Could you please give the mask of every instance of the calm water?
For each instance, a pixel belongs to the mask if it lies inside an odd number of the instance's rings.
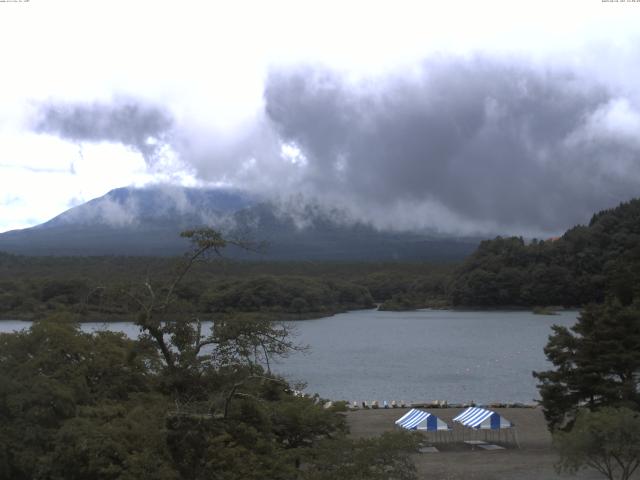
[[[377,400],[420,401],[447,400],[451,402],[530,402],[538,397],[531,371],[549,368],[542,351],[553,323],[568,326],[575,324],[577,312],[564,312],[556,316],[534,315],[528,312],[462,311],[425,310],[413,312],[383,312],[366,309],[319,319],[295,322],[296,342],[311,346],[309,353],[293,355],[273,365],[273,369],[291,381],[306,381],[309,394],[316,392],[325,398],[367,401]],[[83,323],[83,330],[92,331],[108,328],[136,336],[139,329],[129,323]],[[14,331],[30,326],[29,322],[1,321],[0,331]]]

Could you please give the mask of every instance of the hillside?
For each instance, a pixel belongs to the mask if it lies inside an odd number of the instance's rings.
[[[529,243],[518,237],[498,238],[481,242],[478,248],[456,271],[450,287],[450,298],[453,305],[478,306],[524,306],[547,305],[580,306],[592,302],[602,302],[606,295],[614,295],[625,305],[640,298],[640,199],[634,199],[615,208],[596,213],[587,226],[577,226],[570,229],[561,238],[545,240],[534,240]]]
[[[170,187],[155,187],[143,189],[123,188],[114,190],[99,198],[73,208],[45,223],[32,228],[0,234],[0,251],[25,255],[54,255],[59,256],[118,255],[169,256],[182,253],[188,245],[178,235],[183,230],[199,226],[207,226],[265,243],[266,247],[259,255],[231,249],[226,253],[233,258],[247,258],[255,260],[422,261],[459,261],[474,250],[480,240],[473,238],[445,238],[428,233],[394,232],[379,231],[371,226],[354,221],[347,221],[343,212],[330,211],[315,205],[298,205],[294,213],[281,205],[253,197],[245,193],[231,190]]]

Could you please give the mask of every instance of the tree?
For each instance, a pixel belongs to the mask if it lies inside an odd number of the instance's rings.
[[[404,480],[413,480],[417,479],[415,466],[408,454],[417,450],[421,436],[415,432],[388,432],[377,438],[369,438],[356,440],[340,439],[322,442],[311,452],[307,460],[308,464],[301,477],[305,480],[385,480],[389,479]]]
[[[185,316],[169,310],[183,281],[196,262],[204,259],[211,253],[220,256],[223,249],[230,245],[246,249],[252,249],[252,243],[235,239],[228,239],[213,229],[204,228],[182,232],[181,236],[190,240],[193,246],[178,264],[168,284],[158,285],[146,278],[141,287],[127,292],[129,297],[140,308],[136,322],[144,333],[143,339],[155,345],[164,361],[168,375],[184,380],[190,373],[199,374],[215,361],[218,367],[245,360],[248,365],[258,364],[260,358],[269,366],[269,356],[282,355],[297,348],[289,339],[289,327],[265,321],[214,321],[210,332],[203,332],[202,323],[198,315]]]
[[[84,333],[68,318],[59,317],[36,323],[27,331],[0,336],[0,480],[54,479],[103,480],[144,478],[201,480],[212,478],[228,480],[273,479],[291,480],[325,478],[370,478],[413,479],[414,468],[407,455],[411,442],[389,439],[354,441],[346,437],[345,419],[330,409],[324,409],[316,398],[295,397],[287,382],[269,372],[269,358],[294,349],[288,329],[274,323],[249,319],[218,318],[209,332],[203,332],[203,323],[188,311],[170,308],[192,266],[209,252],[218,254],[229,242],[218,233],[207,229],[184,232],[194,245],[167,282],[148,280],[127,292],[127,299],[141,310],[137,322],[143,332],[136,341],[114,332]],[[316,477],[314,472],[326,472],[324,477]]]
[[[103,332],[92,335],[80,332],[78,325],[58,316],[45,321],[34,323],[28,331],[0,335],[0,478],[16,480],[38,478],[87,478],[98,479],[134,477],[116,474],[128,470],[157,472],[157,467],[168,464],[169,456],[154,447],[163,441],[162,417],[157,414],[167,409],[167,400],[150,392],[154,387],[154,352],[143,351],[137,343],[118,333]],[[172,478],[165,476],[154,474],[154,478]],[[108,456],[106,451],[115,452],[113,456]]]
[[[597,470],[610,480],[618,479],[623,480],[628,480],[640,464],[640,414],[627,408],[619,408],[605,407],[598,411],[581,410],[578,414],[572,429],[568,432],[557,432],[554,436],[554,443],[560,453],[561,459],[557,466],[558,471],[574,473],[585,467],[590,467]]]
[[[570,427],[579,408],[583,407],[593,410],[605,406],[625,406],[636,410],[640,409],[640,396],[638,392],[638,383],[640,371],[640,309],[635,305],[625,307],[614,301],[601,305],[590,305],[582,311],[575,326],[570,328],[555,326],[544,351],[548,359],[554,366],[554,370],[532,373],[539,381],[538,387],[542,398],[541,402],[549,427],[553,429]]]

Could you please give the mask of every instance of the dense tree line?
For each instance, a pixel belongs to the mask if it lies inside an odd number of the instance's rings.
[[[612,295],[628,306],[640,293],[640,200],[636,199],[609,210],[602,211],[594,215],[588,226],[577,226],[569,230],[560,238],[543,241],[535,240],[527,244],[522,238],[517,237],[493,239],[482,242],[475,253],[469,257],[454,275],[449,288],[449,294],[452,305],[499,306],[529,306],[542,305],[581,306],[592,302],[602,303],[607,295]]]
[[[335,305],[345,309],[368,308],[373,307],[373,299],[367,289],[349,282],[301,277],[287,277],[260,276],[247,279],[240,279],[230,282],[216,282],[208,288],[202,298],[203,308],[206,312],[255,311],[266,311],[302,313],[313,312],[330,312]]]
[[[247,262],[217,259],[205,264],[195,265],[187,279],[176,288],[177,301],[173,305],[174,310],[210,315],[248,314],[265,318],[304,318],[326,315],[351,309],[372,308],[375,303],[396,302],[401,298],[413,308],[427,306],[432,302],[446,300],[446,285],[453,266],[425,264],[273,262]],[[24,257],[0,253],[0,318],[42,318],[54,312],[69,312],[84,320],[102,320],[130,318],[137,308],[122,293],[147,278],[158,284],[168,281],[179,259],[127,257]]]
[[[591,302],[602,303],[607,295],[614,295],[624,304],[630,304],[640,289],[640,200],[633,200],[618,207],[595,214],[588,226],[577,226],[569,230],[560,238],[527,242],[521,237],[499,238],[482,242],[476,251],[462,264],[299,262],[218,261],[213,264],[197,265],[186,282],[176,292],[180,299],[175,308],[207,314],[250,313],[264,317],[301,318],[324,315],[355,308],[370,308],[376,302],[382,309],[401,310],[425,307],[461,306],[501,307],[551,305],[580,307]],[[122,301],[122,293],[132,282],[148,277],[165,282],[179,259],[130,257],[25,257],[0,253],[0,316],[7,318],[39,318],[61,310],[96,319],[120,318],[131,313],[132,305]]]

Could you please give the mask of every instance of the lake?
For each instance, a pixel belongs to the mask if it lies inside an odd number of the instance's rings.
[[[416,402],[443,400],[451,402],[530,402],[539,397],[531,371],[548,369],[550,365],[545,359],[543,351],[553,324],[570,326],[575,323],[578,311],[564,311],[554,316],[535,315],[525,311],[473,311],[423,310],[408,312],[386,312],[363,309],[323,318],[289,323],[295,326],[296,342],[310,346],[309,353],[297,353],[272,365],[272,369],[292,382],[303,381],[307,383],[306,393],[319,393],[323,398],[363,401],[378,400]],[[139,329],[130,323],[86,323],[81,327],[86,331],[110,329],[124,332],[130,336],[136,336]],[[0,321],[0,332],[15,331],[29,326],[30,322]]]

